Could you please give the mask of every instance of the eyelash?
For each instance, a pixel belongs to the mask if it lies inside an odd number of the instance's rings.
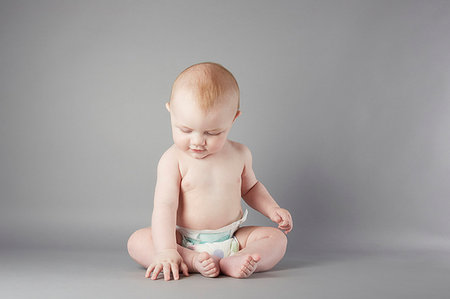
[[[223,132],[213,133],[205,132],[206,135],[213,136],[217,136],[221,134]],[[188,134],[192,132],[192,130],[188,130],[180,128],[180,129],[183,133]]]
[[[214,133],[210,133],[206,132],[206,135],[213,136],[217,136],[221,134],[223,132]]]

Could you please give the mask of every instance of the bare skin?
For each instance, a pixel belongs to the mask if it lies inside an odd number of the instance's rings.
[[[237,278],[245,278],[250,276],[257,268],[257,264],[261,259],[258,254],[248,255],[250,254],[240,254],[221,259],[220,264],[221,271],[226,275]]]
[[[231,93],[226,93],[218,100],[216,105],[205,111],[198,105],[191,89],[184,84],[179,83],[179,88],[173,92],[171,100],[166,106],[170,113],[174,145],[166,151],[159,161],[152,219],[152,227],[139,230],[132,235],[128,242],[128,249],[131,257],[147,268],[146,277],[156,280],[161,272],[165,280],[178,279],[180,270],[186,277],[191,272],[197,272],[206,277],[217,277],[220,273],[237,278],[245,278],[256,272],[269,270],[279,262],[285,253],[287,241],[286,234],[292,230],[293,224],[291,214],[279,206],[266,189],[256,178],[252,168],[252,156],[247,147],[239,143],[228,140],[227,136],[235,120],[241,114]],[[221,228],[241,218],[242,214],[241,197],[251,207],[263,214],[277,224],[278,228],[252,226],[240,228],[235,234],[238,241],[240,250],[236,255],[220,259],[205,252],[195,252],[180,245],[180,236],[176,229],[176,225],[196,230]]]
[[[128,243],[128,249],[130,254],[138,263],[147,268],[145,275],[146,278],[157,279],[157,274],[160,272],[156,270],[161,267],[161,273],[163,273],[165,280],[170,280],[170,275],[172,274],[175,280],[179,280],[179,274],[176,270],[172,273],[164,272],[164,265],[160,265],[157,269],[158,264],[154,263],[155,259],[154,254],[155,254],[152,237],[152,229],[148,227],[139,230],[132,234]],[[219,259],[214,256],[210,256],[207,252],[199,253],[178,245],[177,246],[177,250],[183,260],[178,270],[186,276],[189,276],[189,273],[199,273],[206,277],[214,277],[218,276],[220,272]],[[174,264],[170,266],[176,269],[178,265]],[[177,240],[180,241],[180,237],[177,233]]]
[[[172,266],[172,273],[168,272],[164,272],[164,265],[160,265],[161,271],[153,271],[156,269],[152,236],[152,229],[149,227],[141,229],[132,234],[128,242],[128,249],[130,256],[147,269],[145,276],[154,280],[158,278],[159,272],[163,274],[165,280],[170,280],[172,274],[173,279],[178,280],[180,276],[177,269],[187,277],[191,273],[199,273],[206,277],[216,277],[221,273],[236,278],[245,278],[256,272],[266,271],[272,268],[283,256],[286,248],[287,240],[283,233],[275,228],[251,226],[247,226],[239,229],[235,235],[238,239],[242,249],[235,255],[220,259],[205,252],[199,253],[183,247],[177,244],[178,254],[182,257],[183,263],[179,267],[176,265]],[[177,233],[177,239],[179,243],[180,237]]]

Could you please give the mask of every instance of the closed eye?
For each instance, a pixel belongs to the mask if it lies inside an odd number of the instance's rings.
[[[191,133],[192,131],[192,130],[187,128],[183,128],[179,127],[179,130],[183,132],[184,133]]]
[[[212,136],[217,136],[221,134],[222,132],[213,133],[211,132],[207,132],[204,134]]]

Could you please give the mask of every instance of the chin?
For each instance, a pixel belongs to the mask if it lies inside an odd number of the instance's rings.
[[[190,151],[189,153],[191,157],[195,158],[196,159],[202,159],[210,155],[210,153],[206,152],[197,153]]]

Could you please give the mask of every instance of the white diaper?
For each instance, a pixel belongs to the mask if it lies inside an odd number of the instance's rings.
[[[239,244],[237,238],[233,236],[239,227],[247,218],[248,211],[246,210],[242,218],[226,226],[216,230],[193,230],[177,226],[177,230],[179,231],[182,237],[181,245],[197,252],[203,252],[205,251],[220,258],[230,256],[239,251]]]

